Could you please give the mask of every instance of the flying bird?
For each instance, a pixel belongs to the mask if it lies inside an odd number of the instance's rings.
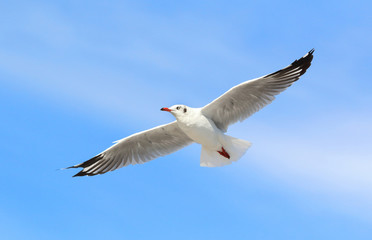
[[[314,48],[304,56],[283,69],[261,77],[247,81],[233,87],[218,98],[201,108],[194,108],[184,105],[175,105],[168,108],[164,107],[160,109],[170,113],[175,117],[176,121],[134,134],[120,140],[116,141],[114,145],[87,161],[67,168],[84,168],[74,176],[91,176],[105,173],[129,165],[141,164],[162,156],[167,155],[195,142],[202,145],[200,160],[200,166],[207,167],[213,167],[224,166],[240,159],[251,145],[248,141],[235,138],[225,134],[229,126],[238,121],[242,121],[273,101],[276,95],[283,91],[300,78],[312,64]]]

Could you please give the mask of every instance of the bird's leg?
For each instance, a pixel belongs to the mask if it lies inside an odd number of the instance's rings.
[[[230,159],[230,155],[226,152],[224,148],[222,146],[222,151],[217,151],[219,154],[228,159]]]

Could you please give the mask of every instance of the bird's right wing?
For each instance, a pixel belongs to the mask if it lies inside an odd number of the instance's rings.
[[[146,131],[140,132],[127,137],[120,140],[116,141],[114,145],[104,151],[91,159],[80,164],[69,167],[70,168],[84,168],[74,176],[84,176],[86,175],[91,176],[108,172],[132,164],[132,165],[139,164],[152,160],[158,157],[170,154],[192,143],[193,142],[178,126],[176,121],[171,123],[153,128]]]
[[[203,107],[202,112],[204,115],[213,120],[217,127],[222,131],[226,132],[229,125],[245,119],[265,106],[273,101],[276,95],[280,93],[290,86],[302,76],[310,66],[313,58],[313,54],[314,50],[311,50],[303,57],[295,61],[290,65],[276,72],[251,80],[244,82],[232,88],[209,104]]]

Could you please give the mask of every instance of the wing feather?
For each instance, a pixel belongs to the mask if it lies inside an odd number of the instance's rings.
[[[69,167],[70,168],[84,168],[74,176],[91,176],[108,172],[129,165],[141,164],[161,156],[167,155],[180,149],[194,142],[186,135],[183,132],[178,126],[176,122],[173,122],[168,124],[159,126],[149,130],[134,134],[130,136],[115,142],[115,144],[101,153],[90,159],[82,163]]]
[[[217,127],[222,131],[226,132],[229,125],[238,121],[242,121],[273,101],[276,95],[280,93],[290,86],[302,76],[310,66],[313,58],[314,48],[303,57],[295,61],[290,65],[280,70],[262,77],[244,82],[232,88],[218,98],[201,109],[203,114],[213,120]]]

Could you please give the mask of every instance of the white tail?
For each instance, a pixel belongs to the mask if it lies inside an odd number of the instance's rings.
[[[217,167],[226,165],[230,164],[234,161],[238,161],[245,153],[251,145],[251,143],[245,140],[235,138],[230,136],[224,135],[224,138],[220,140],[222,144],[227,153],[230,155],[230,159],[222,156],[215,150],[211,150],[203,146],[202,147],[200,161],[200,166],[205,167]]]

